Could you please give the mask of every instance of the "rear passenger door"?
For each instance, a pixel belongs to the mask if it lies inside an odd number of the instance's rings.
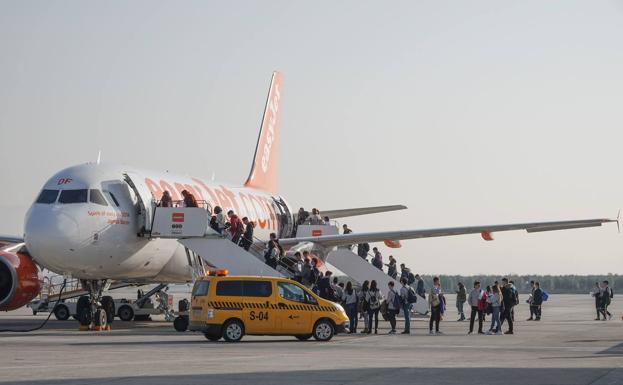
[[[243,319],[247,333],[268,334],[274,332],[276,317],[276,312],[272,305],[274,305],[273,296],[273,288],[271,280],[245,280],[242,287],[243,291]]]
[[[300,334],[309,334],[313,327],[310,325],[313,306],[308,303],[308,296],[304,289],[294,283],[284,282],[277,282],[278,293],[277,294],[277,306],[279,310],[278,326],[283,333]]]

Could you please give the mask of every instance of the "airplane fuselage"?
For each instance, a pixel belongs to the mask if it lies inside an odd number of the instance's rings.
[[[282,236],[291,231],[292,211],[284,199],[253,188],[238,187],[170,173],[141,170],[114,164],[85,164],[65,169],[57,173],[46,182],[39,197],[26,214],[24,233],[25,244],[35,261],[49,270],[82,279],[108,279],[153,282],[185,282],[192,279],[192,270],[184,247],[174,239],[163,239],[139,236],[143,223],[140,216],[140,201],[159,200],[165,190],[169,191],[174,201],[181,200],[181,190],[188,190],[199,200],[205,201],[212,208],[219,206],[226,212],[231,209],[241,218],[246,216],[255,223],[255,235],[258,239],[267,240],[272,232]],[[134,183],[134,188],[127,182],[128,177]]]

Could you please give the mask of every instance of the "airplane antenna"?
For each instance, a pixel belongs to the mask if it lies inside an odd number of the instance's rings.
[[[215,182],[215,173],[213,170],[211,178],[212,183],[214,180]]]
[[[98,153],[96,163],[97,164],[99,165],[101,160],[101,152],[103,151],[99,150],[98,149]]]

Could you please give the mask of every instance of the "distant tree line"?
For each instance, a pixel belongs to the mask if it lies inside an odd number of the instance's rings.
[[[530,293],[530,287],[529,282],[532,280],[540,282],[541,288],[549,293],[568,294],[586,294],[593,290],[596,282],[600,282],[604,280],[608,280],[615,293],[617,286],[623,288],[623,275],[612,274],[604,275],[517,275],[513,274],[504,276],[484,275],[475,275],[471,276],[453,275],[439,275],[444,291],[453,294],[459,282],[462,282],[468,289],[472,287],[475,280],[479,280],[482,284],[483,288],[505,277],[513,281],[520,293]],[[431,288],[433,276],[429,275],[422,275],[427,289]]]

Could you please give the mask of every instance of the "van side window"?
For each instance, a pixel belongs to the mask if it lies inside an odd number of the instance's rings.
[[[91,189],[90,192],[90,202],[93,203],[104,206],[108,206],[108,204],[100,191],[96,189]]]
[[[193,288],[192,295],[195,296],[206,296],[208,292],[209,286],[210,281],[197,281],[194,286]]]
[[[282,282],[278,282],[279,297],[292,301],[306,303],[306,294],[304,290],[300,287],[296,285],[290,283]]]
[[[36,201],[36,203],[50,204],[56,202],[57,197],[58,197],[59,190],[53,190],[46,189],[42,190]]]
[[[78,203],[86,203],[87,201],[88,190],[84,189],[78,189],[74,190],[62,190],[59,199],[59,203],[67,204]]]
[[[226,280],[217,282],[216,293],[217,296],[242,296],[243,294],[242,286],[242,281],[237,281]]]
[[[272,283],[269,281],[243,281],[243,295],[253,297],[270,297],[272,294]]]

